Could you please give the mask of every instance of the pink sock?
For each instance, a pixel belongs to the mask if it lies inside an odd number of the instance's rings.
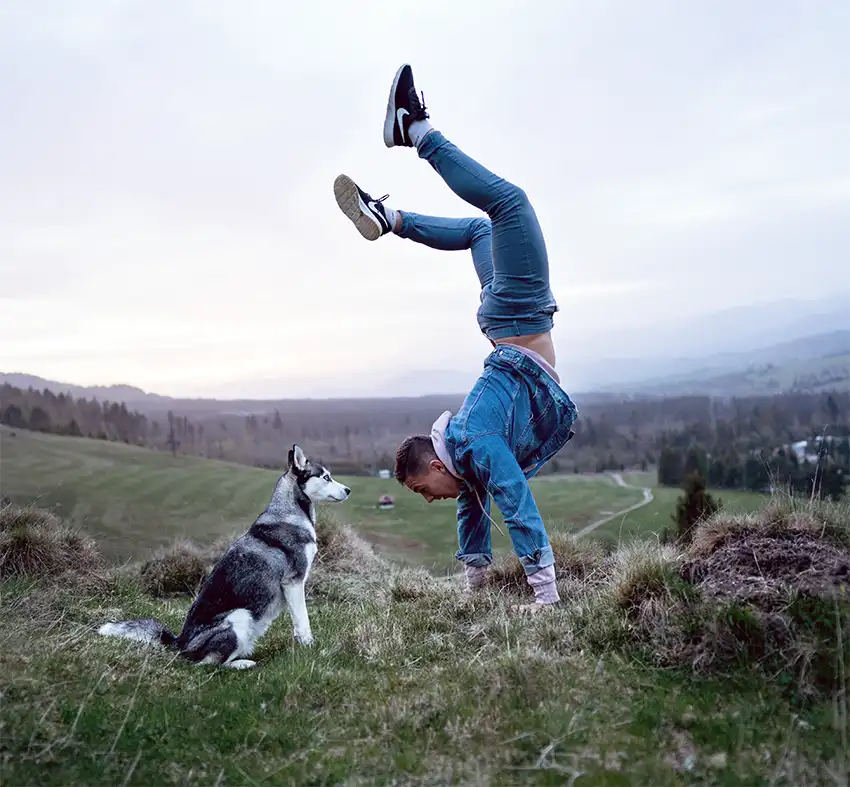
[[[542,569],[526,577],[528,583],[534,590],[536,602],[540,604],[551,604],[559,602],[560,600],[556,584],[556,577],[554,565]]]
[[[486,584],[486,578],[487,566],[473,566],[468,564],[463,567],[467,582],[467,588],[471,590],[479,589]]]

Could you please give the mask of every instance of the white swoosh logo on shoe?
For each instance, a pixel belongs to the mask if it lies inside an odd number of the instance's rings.
[[[405,139],[405,132],[403,122],[405,116],[409,115],[409,112],[405,109],[401,108],[397,110],[397,120],[401,133],[402,141],[406,140]]]
[[[368,203],[367,203],[369,208],[378,219],[380,224],[385,227],[389,227],[388,221],[383,217],[381,213],[378,209],[378,204],[373,201]]]

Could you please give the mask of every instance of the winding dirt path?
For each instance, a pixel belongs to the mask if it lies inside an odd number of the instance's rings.
[[[616,484],[621,487],[639,490],[643,492],[643,500],[638,503],[626,508],[608,515],[587,525],[574,533],[575,537],[580,537],[590,533],[600,526],[645,506],[652,502],[654,498],[652,491],[649,487],[642,488],[634,486],[625,482],[620,473],[612,473],[611,476]]]

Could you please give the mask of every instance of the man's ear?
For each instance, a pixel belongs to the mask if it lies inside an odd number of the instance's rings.
[[[429,463],[429,469],[441,473],[447,472],[447,469],[443,462],[437,458],[433,458]]]

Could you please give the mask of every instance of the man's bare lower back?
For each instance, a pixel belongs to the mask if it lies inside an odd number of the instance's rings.
[[[556,357],[554,343],[550,332],[545,333],[521,336],[512,336],[493,340],[494,345],[506,344],[523,347],[536,353],[543,357],[554,369],[556,365]]]

